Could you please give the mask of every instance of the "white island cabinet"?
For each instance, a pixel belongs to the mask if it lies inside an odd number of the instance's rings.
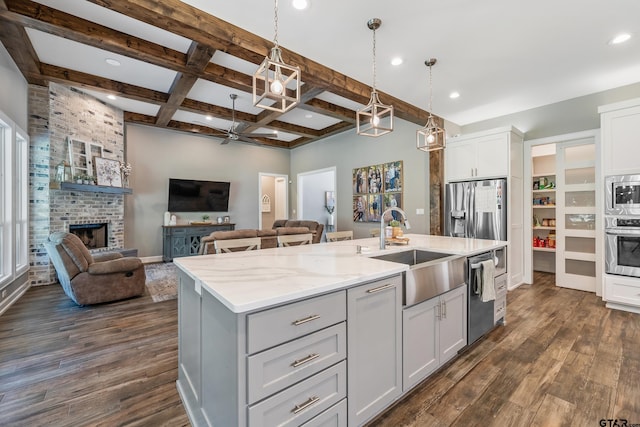
[[[403,314],[403,392],[408,391],[457,354],[459,350],[466,346],[467,340],[467,287],[463,285],[442,295],[404,309]]]
[[[403,275],[407,265],[370,258],[378,252],[376,238],[174,259],[179,269],[179,328],[178,339],[179,351],[177,388],[193,426],[332,426],[341,427],[362,425],[381,413],[403,395],[402,373],[403,363],[402,295]],[[417,235],[408,235],[412,243],[407,247],[388,248],[384,252],[418,248],[466,256],[505,246],[505,242]],[[456,355],[466,304],[465,295],[454,291],[440,298],[446,302],[446,318],[459,319],[450,326],[441,325],[441,361]],[[356,254],[356,245],[371,248],[370,255]]]
[[[349,419],[352,425],[360,425],[370,419],[392,403],[402,393],[402,356],[401,349],[402,319],[401,315],[402,303],[402,279],[400,275],[386,280],[352,288],[347,291],[348,322],[348,371]]]

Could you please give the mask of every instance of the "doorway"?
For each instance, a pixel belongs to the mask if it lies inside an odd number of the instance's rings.
[[[327,229],[329,214],[326,209],[326,191],[333,191],[335,196],[335,212],[338,212],[336,188],[336,167],[321,169],[303,173],[298,175],[297,207],[298,211],[298,219],[309,220],[314,220],[325,225],[325,230]]]
[[[271,228],[275,219],[288,219],[288,175],[264,173],[259,173],[259,178],[258,229]]]

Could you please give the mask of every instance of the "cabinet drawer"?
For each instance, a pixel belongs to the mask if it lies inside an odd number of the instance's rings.
[[[311,419],[336,403],[346,397],[346,361],[337,364],[263,401],[249,407],[248,416],[249,420],[248,425],[255,427],[288,426],[299,425]]]
[[[343,322],[339,324],[304,337],[248,357],[248,403],[253,403],[312,375],[346,358],[346,326]]]
[[[302,425],[301,427],[347,427],[347,399],[343,399],[337,404]]]
[[[169,229],[169,234],[175,236],[183,236],[187,234],[187,229],[183,228],[171,228],[173,229]]]
[[[502,295],[504,296],[497,297],[494,303],[494,322],[496,322],[504,317],[506,312],[506,295]]]
[[[247,316],[247,340],[248,353],[251,354],[305,335],[346,320],[346,300],[345,291],[340,291],[252,314]]]
[[[605,278],[605,297],[607,301],[615,302],[640,307],[640,279],[621,276],[611,276],[607,275]]]
[[[494,279],[496,280],[494,281],[496,297],[497,298],[507,294],[508,275],[504,274]]]

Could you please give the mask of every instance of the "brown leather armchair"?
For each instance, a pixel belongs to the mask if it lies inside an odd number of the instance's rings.
[[[71,233],[60,232],[51,234],[45,245],[48,254],[54,266],[59,280],[65,293],[75,302],[79,305],[87,305],[119,300],[144,294],[146,277],[144,266],[138,257],[123,257],[121,253],[114,252],[92,255],[77,236]]]

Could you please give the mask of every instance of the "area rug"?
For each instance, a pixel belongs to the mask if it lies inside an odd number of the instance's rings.
[[[178,298],[177,297],[177,286],[178,282],[177,275],[177,267],[172,263],[153,263],[145,265],[147,293],[151,296],[154,302],[159,302]]]

